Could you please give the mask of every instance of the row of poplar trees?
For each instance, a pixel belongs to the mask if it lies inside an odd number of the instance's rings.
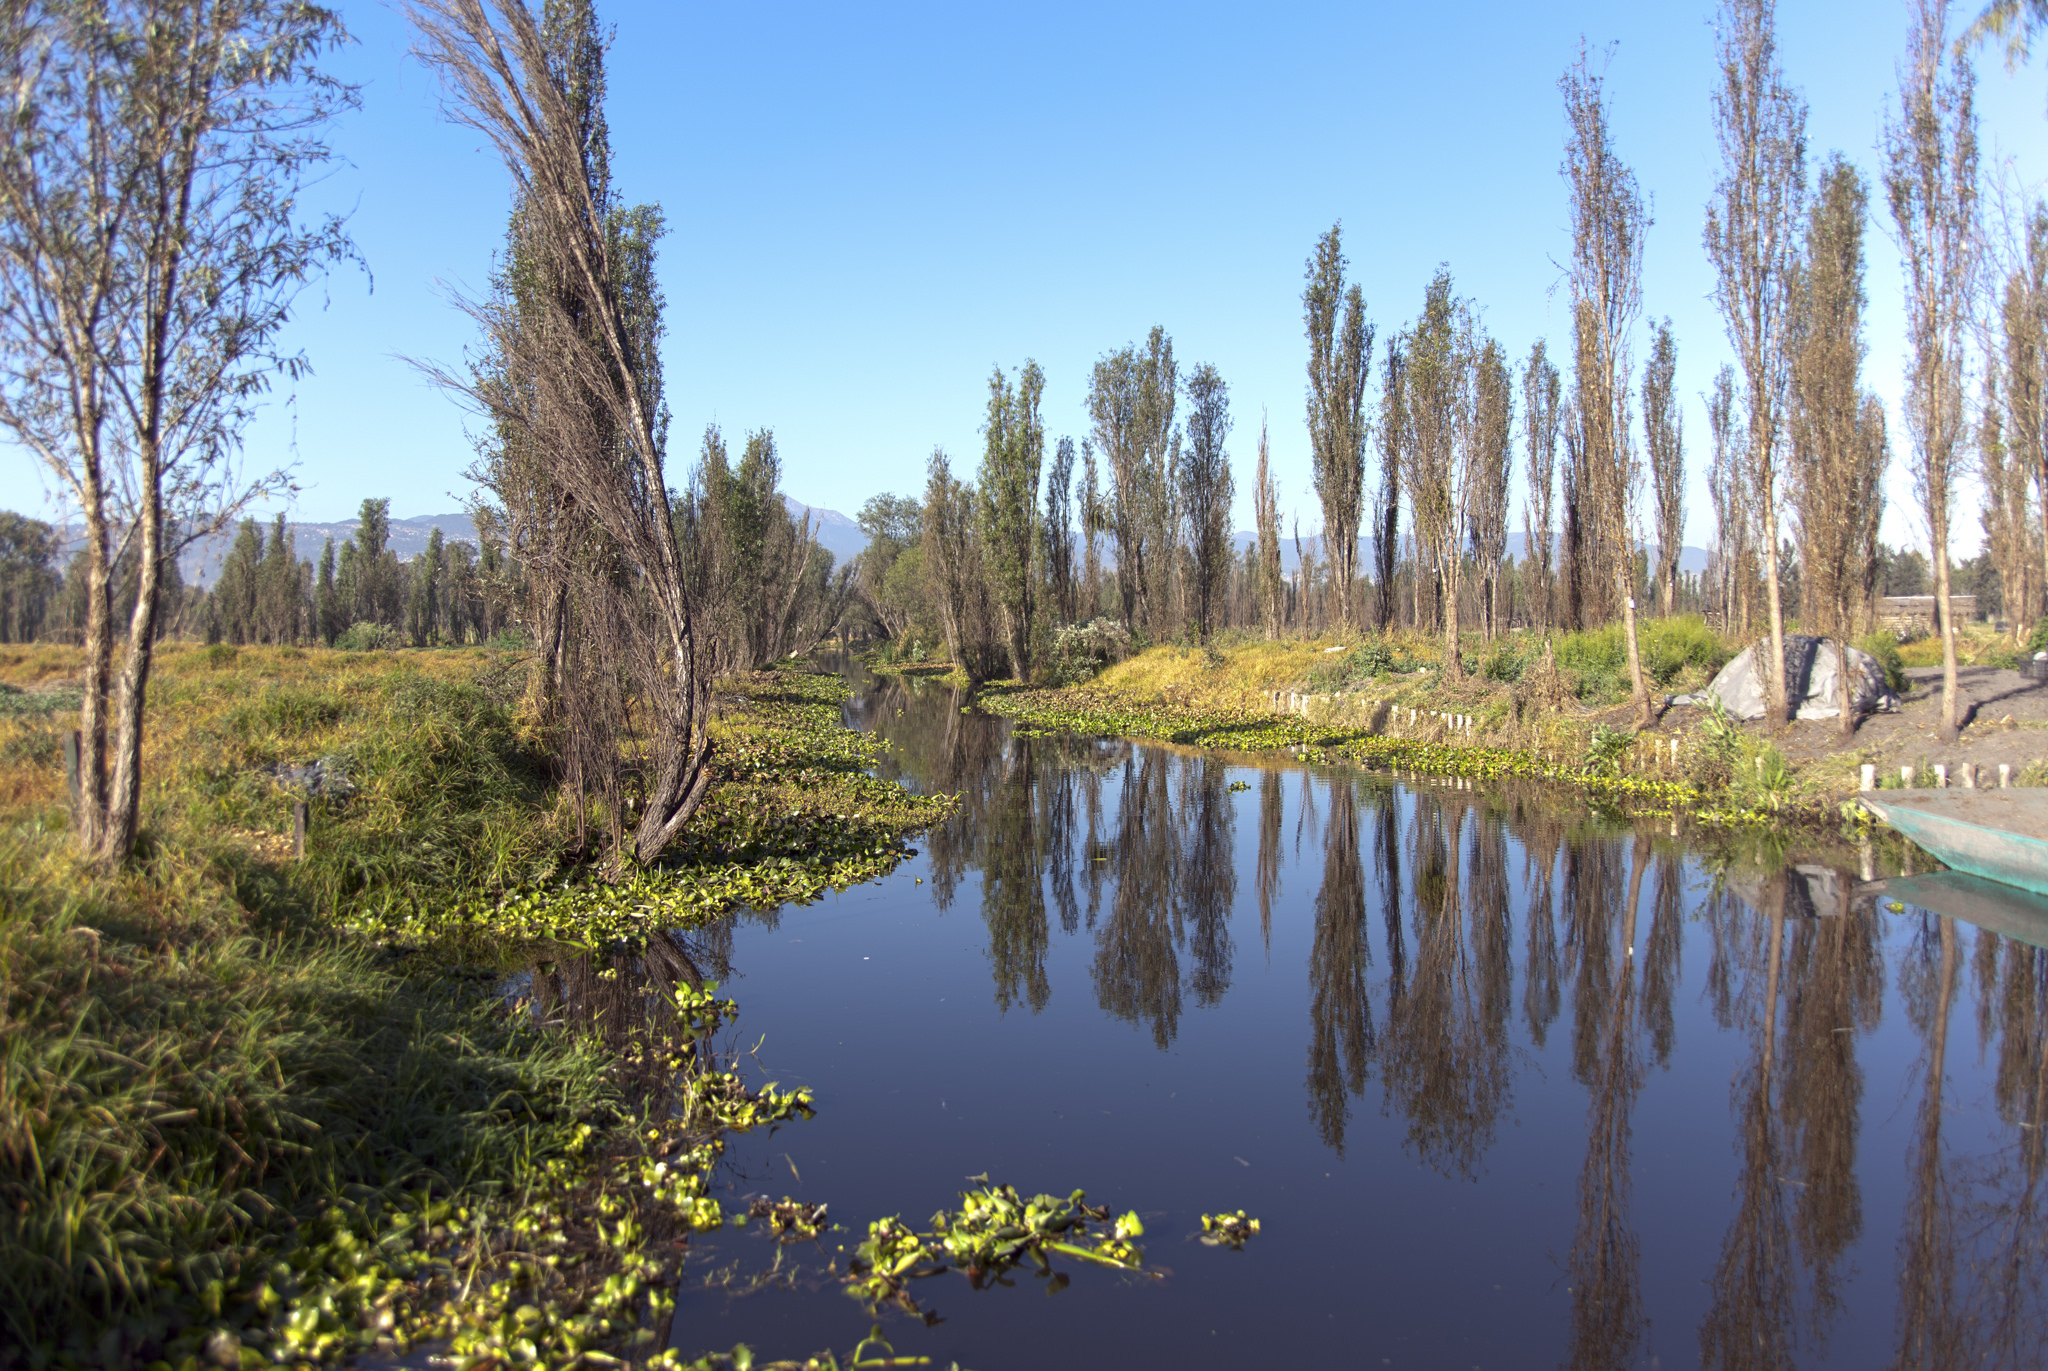
[[[1890,446],[1883,406],[1865,385],[1865,242],[1873,187],[1846,157],[1808,158],[1805,106],[1778,64],[1773,0],[1726,0],[1716,19],[1719,80],[1711,101],[1721,167],[1702,233],[1735,363],[1720,370],[1707,397],[1715,536],[1707,574],[1694,586],[1680,572],[1687,470],[1671,324],[1655,321],[1636,371],[1649,203],[1617,148],[1602,78],[1585,52],[1560,80],[1568,132],[1563,162],[1573,243],[1566,269],[1572,335],[1561,359],[1541,339],[1515,363],[1440,268],[1411,323],[1380,344],[1334,226],[1310,255],[1303,299],[1308,355],[1307,422],[1322,530],[1305,544],[1294,530],[1298,570],[1283,576],[1281,523],[1262,424],[1252,493],[1257,536],[1239,557],[1226,524],[1232,497],[1227,387],[1209,366],[1181,375],[1163,329],[1096,362],[1088,390],[1089,438],[1058,441],[1041,510],[1043,376],[1035,365],[992,378],[980,481],[969,486],[935,453],[923,501],[871,501],[859,592],[887,633],[915,623],[913,563],[955,659],[973,676],[1029,672],[1036,621],[1083,621],[1109,608],[1130,631],[1207,637],[1217,624],[1441,628],[1454,678],[1465,605],[1489,636],[1514,621],[1572,629],[1621,622],[1637,709],[1647,722],[1652,706],[1638,651],[1637,618],[1654,604],[1671,614],[1688,588],[1740,632],[1762,629],[1771,708],[1785,716],[1784,640],[1794,584],[1803,628],[1846,642],[1873,622],[1883,551],[1878,540]],[[1951,502],[1971,415],[1964,392],[1983,256],[1971,63],[1945,0],[1915,0],[1896,109],[1885,121],[1881,193],[1904,258],[1908,331],[1906,424],[1945,634],[1944,720],[1955,727],[1953,616],[1948,611]],[[2048,208],[2029,218],[2024,247],[1994,293],[1999,346],[1987,346],[1975,423],[1987,478],[1987,529],[2011,605],[2048,597],[2048,541],[2027,503],[2029,481],[2048,492],[2043,390],[2048,314]],[[1522,565],[1506,555],[1516,457],[1523,466]],[[1103,574],[1098,538],[1114,559],[1113,590]]]

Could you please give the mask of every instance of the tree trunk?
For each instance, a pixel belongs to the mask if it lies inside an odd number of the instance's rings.
[[[107,748],[112,669],[111,557],[102,490],[89,474],[86,508],[88,566],[87,577],[83,696],[80,711],[81,752],[78,802],[74,816],[79,851],[87,857],[98,858],[104,848],[107,829]],[[97,473],[97,461],[89,459],[88,471]]]
[[[1453,681],[1463,680],[1464,671],[1460,655],[1459,590],[1457,558],[1454,553],[1444,561],[1441,585],[1444,624],[1445,628],[1443,678]]]
[[[1632,580],[1632,573],[1625,581],[1622,597],[1626,652],[1632,687],[1633,698],[1637,711],[1638,729],[1647,729],[1654,721],[1653,710],[1642,666],[1637,634],[1636,601],[1626,586],[1626,580]]]
[[[105,862],[122,861],[132,852],[138,831],[144,715],[158,618],[162,560],[164,555],[161,507],[153,496],[161,481],[153,469],[145,476],[138,554],[138,597],[131,617],[116,701],[117,720],[107,817],[97,855]]]
[[[1841,741],[1846,742],[1852,739],[1856,731],[1856,719],[1853,709],[1853,692],[1851,684],[1851,670],[1850,645],[1846,631],[1837,641],[1838,653],[1838,705],[1839,709],[1838,736]]]
[[[1775,728],[1781,726],[1789,716],[1788,690],[1785,678],[1784,627],[1778,555],[1779,549],[1773,482],[1767,478],[1764,483],[1762,509],[1764,528],[1766,583],[1771,648],[1767,664],[1770,692],[1768,698],[1769,715]]]
[[[1935,514],[1932,527],[1937,605],[1940,615],[1943,646],[1943,690],[1939,739],[1946,745],[1959,741],[1961,725],[1959,714],[1958,664],[1951,598],[1948,544],[1947,511],[1944,507]]]

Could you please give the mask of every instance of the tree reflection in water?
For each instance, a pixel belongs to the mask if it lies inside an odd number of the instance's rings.
[[[1738,1173],[1697,1333],[1702,1361],[1716,1367],[1779,1367],[1823,1358],[1870,1242],[1857,1170],[1866,1084],[1857,1044],[1879,1030],[1890,955],[1921,1056],[1895,1283],[1896,1367],[2039,1366],[2047,1336],[2048,952],[1929,917],[1910,947],[1887,953],[1886,920],[1832,871],[1786,868],[1770,854],[1696,898],[1686,884],[1696,858],[1684,848],[1529,800],[1297,771],[1299,789],[1268,767],[1244,803],[1257,832],[1251,888],[1270,959],[1288,862],[1320,874],[1293,894],[1308,916],[1306,1104],[1319,1138],[1340,1155],[1353,1144],[1354,1111],[1378,1062],[1387,1113],[1402,1120],[1410,1152],[1449,1177],[1476,1178],[1510,1100],[1515,988],[1530,1047],[1544,1053],[1560,1014],[1569,1014],[1569,1075],[1587,1091],[1587,1119],[1568,1269],[1571,1366],[1621,1367],[1641,1356],[1648,1324],[1632,1191],[1634,1114],[1651,1068],[1668,1069],[1679,1052],[1681,954],[1688,922],[1699,925],[1708,959],[1693,988],[1719,1027],[1745,1043],[1729,1102]],[[978,873],[996,1004],[1045,1006],[1053,928],[1093,935],[1091,977],[1099,1006],[1171,1046],[1188,996],[1201,1006],[1224,1000],[1233,981],[1236,804],[1222,758],[1098,740],[1018,736],[1006,725],[963,714],[956,692],[894,681],[867,693],[866,717],[897,745],[882,773],[961,796],[959,814],[926,840],[934,904],[948,910],[970,871]],[[1974,984],[1976,1030],[1993,1078],[1997,1134],[1989,1151],[1951,1125],[1949,1026]],[[628,987],[566,962],[535,993],[618,1025],[636,1022]]]
[[[1387,1103],[1408,1119],[1408,1143],[1424,1161],[1446,1174],[1473,1177],[1509,1094],[1505,1002],[1489,999],[1487,987],[1507,982],[1506,939],[1474,936],[1468,948],[1462,885],[1466,807],[1460,802],[1418,794],[1410,822],[1414,869],[1413,927],[1415,942],[1412,973],[1404,996],[1390,1003],[1382,1057]],[[1474,905],[1474,934],[1484,921]]]
[[[1357,804],[1358,783],[1339,779],[1329,786],[1330,813],[1324,828],[1323,880],[1314,901],[1314,933],[1309,964],[1311,1033],[1307,1067],[1309,1109],[1324,1143],[1342,1155],[1351,1097],[1362,1093],[1375,1046],[1375,1033],[1367,981],[1370,962]]]

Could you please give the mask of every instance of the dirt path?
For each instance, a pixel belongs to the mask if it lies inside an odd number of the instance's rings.
[[[1809,763],[1848,753],[1870,758],[1888,775],[1901,765],[1972,762],[1994,776],[1999,763],[2011,765],[2015,777],[2029,764],[2048,761],[2048,682],[2036,682],[2010,669],[1966,666],[1957,673],[1965,723],[1962,741],[1948,746],[1939,741],[1941,674],[1940,668],[1909,668],[1909,686],[1897,713],[1872,715],[1864,720],[1851,741],[1840,740],[1835,720],[1795,720],[1777,738],[1779,748],[1795,763]],[[1668,712],[1663,727],[1682,727],[1700,712],[1689,707]]]

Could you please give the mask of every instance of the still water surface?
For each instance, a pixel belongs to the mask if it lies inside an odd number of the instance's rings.
[[[1005,1290],[937,1277],[917,1292],[945,1321],[884,1320],[898,1349],[973,1368],[1292,1365],[1381,1367],[2032,1366],[2044,1364],[2043,1111],[2048,1099],[2048,954],[1942,918],[1848,899],[1856,873],[1743,867],[1670,838],[1541,801],[1168,748],[1040,735],[963,710],[949,688],[856,675],[847,719],[895,745],[881,771],[921,790],[961,794],[960,812],[890,878],[811,905],[737,919],[711,939],[743,1009],[735,1034],[765,1077],[816,1091],[817,1117],[736,1141],[723,1173],[729,1210],[753,1192],[823,1202],[846,1231],[783,1255],[814,1274],[886,1213],[919,1223],[978,1175],[1141,1212],[1158,1281],[1085,1268],[1057,1295],[1027,1273]],[[677,1343],[691,1353],[744,1340],[771,1357],[850,1347],[868,1316],[831,1284],[801,1279],[738,1297],[703,1282],[718,1271],[759,1273],[775,1253],[766,1237],[729,1230],[703,1239],[677,1309]],[[1244,1207],[1264,1228],[1241,1254],[1198,1245],[1199,1214]]]

